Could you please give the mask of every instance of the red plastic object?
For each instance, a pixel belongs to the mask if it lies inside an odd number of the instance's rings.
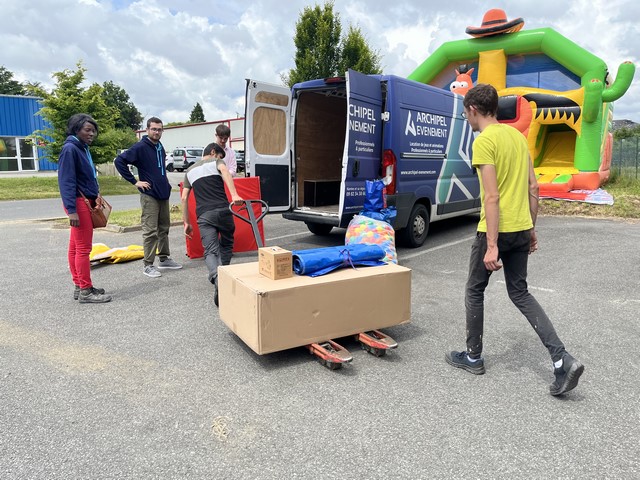
[[[195,196],[191,194],[188,201],[189,212],[189,216],[193,229],[191,239],[186,238],[186,253],[189,258],[200,258],[204,256],[204,251],[197,222]],[[241,220],[234,217],[235,228],[233,252],[245,252],[257,250],[257,245],[251,225]],[[237,193],[243,198],[261,198],[259,177],[239,177],[234,179],[234,183]],[[260,216],[262,212],[262,206],[257,202],[253,207],[256,218]],[[264,245],[264,232],[262,220],[257,225]],[[231,197],[225,186],[225,191],[227,191],[227,197],[231,202]],[[182,183],[180,189],[182,193]]]

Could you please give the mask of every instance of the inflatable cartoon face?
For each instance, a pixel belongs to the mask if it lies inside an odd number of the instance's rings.
[[[463,96],[473,87],[473,81],[471,75],[475,69],[473,67],[464,73],[460,73],[457,69],[455,70],[457,76],[455,81],[450,84],[450,90],[452,93],[456,93]]]

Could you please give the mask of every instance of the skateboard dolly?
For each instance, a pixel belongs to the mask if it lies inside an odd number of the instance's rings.
[[[377,330],[372,330],[367,332],[363,332],[355,335],[355,339],[360,343],[362,348],[377,357],[384,356],[388,350],[397,348],[397,342],[393,339],[385,334]]]
[[[311,353],[317,357],[320,363],[331,370],[335,370],[342,367],[343,364],[351,362],[353,358],[348,350],[332,340],[328,340],[320,343],[313,343],[306,346]]]

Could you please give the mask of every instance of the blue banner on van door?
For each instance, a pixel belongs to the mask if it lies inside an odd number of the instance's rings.
[[[363,208],[365,196],[365,180],[380,178],[382,131],[382,92],[379,78],[365,75],[349,69],[348,74],[347,88],[348,98],[346,153],[346,166],[344,207],[342,213],[347,222],[351,219],[351,214],[359,212]],[[345,161],[343,157],[343,167]]]

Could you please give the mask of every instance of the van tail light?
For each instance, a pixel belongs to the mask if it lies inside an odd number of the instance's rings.
[[[392,150],[386,150],[383,152],[382,165],[382,171],[383,181],[386,186],[386,194],[396,194],[396,173],[397,161],[395,155]]]

